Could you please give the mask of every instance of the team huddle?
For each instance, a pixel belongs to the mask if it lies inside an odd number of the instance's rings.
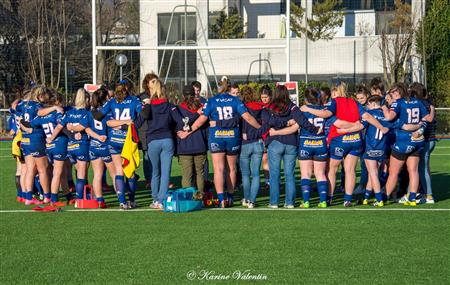
[[[63,206],[67,204],[59,200],[62,193],[71,205],[91,194],[84,190],[88,184],[88,167],[93,168],[92,190],[100,208],[108,207],[103,196],[106,185],[106,171],[110,175],[120,208],[124,210],[137,208],[136,193],[139,178],[136,174],[124,175],[124,166],[122,154],[127,136],[133,126],[137,131],[143,156],[143,169],[147,187],[151,189],[151,208],[162,209],[170,184],[173,157],[177,156],[182,176],[182,187],[195,187],[202,196],[214,185],[219,208],[234,206],[234,192],[241,186],[243,190],[242,206],[254,209],[261,186],[261,167],[264,174],[263,186],[270,191],[269,208],[280,207],[280,191],[283,171],[285,196],[284,207],[290,209],[296,206],[296,161],[299,160],[302,200],[300,208],[309,208],[311,193],[317,190],[319,198],[318,208],[325,208],[333,204],[338,170],[341,166],[341,186],[344,193],[344,207],[353,206],[353,194],[356,184],[356,168],[359,160],[361,165],[361,177],[358,188],[364,190],[362,203],[380,207],[396,198],[398,178],[405,166],[409,183],[408,191],[399,201],[407,206],[416,206],[418,193],[423,194],[423,202],[434,203],[429,166],[429,159],[435,143],[436,122],[434,118],[434,108],[424,86],[419,83],[394,85],[385,93],[382,80],[375,78],[368,87],[361,86],[355,91],[356,100],[351,97],[343,81],[332,88],[306,88],[302,107],[293,104],[286,86],[278,85],[273,89],[266,85],[257,91],[248,85],[231,85],[226,77],[222,78],[216,95],[207,99],[200,96],[201,84],[196,81],[184,87],[180,102],[169,102],[166,88],[155,74],[146,74],[142,84],[143,93],[134,96],[129,82],[121,81],[113,88],[101,87],[93,93],[78,89],[72,104],[65,104],[62,95],[55,90],[36,85],[23,92],[11,106],[13,142],[12,152],[17,161],[16,179],[17,201],[30,205],[49,204],[53,206]],[[209,183],[209,162],[213,167],[213,182]],[[74,166],[76,179],[71,178]]]

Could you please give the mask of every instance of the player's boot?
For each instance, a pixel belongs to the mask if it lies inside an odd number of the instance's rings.
[[[318,205],[318,208],[327,208],[327,202],[326,201],[322,201],[324,202],[320,202]]]
[[[377,201],[373,203],[373,206],[376,207],[384,207],[384,202],[382,201]]]
[[[302,208],[307,209],[311,206],[310,205],[309,201],[303,203],[301,204],[300,204],[299,208]]]
[[[364,205],[368,205],[369,203],[368,199],[364,199],[362,204]]]
[[[403,205],[408,206],[415,207],[417,204],[415,200],[414,201],[410,201],[408,200],[404,202]]]

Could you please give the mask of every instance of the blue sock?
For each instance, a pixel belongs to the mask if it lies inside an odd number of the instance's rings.
[[[364,199],[368,200],[370,197],[372,193],[372,190],[366,189],[365,188]]]
[[[58,194],[55,194],[51,193],[51,202],[54,203],[58,201]]]
[[[378,202],[382,201],[383,200],[383,196],[381,192],[377,193],[375,193],[375,197]]]
[[[416,193],[410,192],[409,195],[409,201],[415,201],[416,199]]]
[[[382,195],[384,201],[386,201],[390,198],[387,194],[383,192]]]
[[[128,179],[128,195],[130,202],[134,202],[135,200],[135,194],[137,187],[137,181],[135,176],[134,178],[132,178]]]
[[[43,195],[43,190],[41,186],[40,181],[38,176],[35,176],[34,179],[34,186],[39,194],[39,195]]]
[[[222,193],[218,193],[217,196],[218,196],[218,200],[219,204],[224,200],[224,194]]]
[[[84,187],[86,184],[86,180],[84,179],[79,179],[77,178],[75,187],[76,191],[76,195],[77,199],[83,199]]]
[[[106,185],[107,183],[106,175],[106,171],[104,168],[102,176],[102,185]]]
[[[115,178],[116,186],[116,190],[119,202],[124,204],[126,203],[125,190],[124,176],[118,175],[117,174]]]
[[[311,188],[310,183],[310,179],[301,179],[301,189],[303,197],[304,203],[309,202],[310,198],[310,194]]]
[[[44,198],[50,199],[51,197],[51,193],[44,193]]]
[[[344,194],[344,201],[349,202],[353,201],[352,200],[352,195],[350,194]]]
[[[320,202],[325,202],[327,199],[328,188],[328,184],[327,181],[318,181],[317,183],[318,193],[319,191]]]
[[[27,192],[25,194],[26,200],[32,200],[33,196],[32,191]]]
[[[233,204],[234,200],[234,193],[231,193],[227,192],[227,199],[229,203],[229,204]]]
[[[97,202],[102,203],[106,202],[105,201],[103,197],[98,197],[96,198]]]

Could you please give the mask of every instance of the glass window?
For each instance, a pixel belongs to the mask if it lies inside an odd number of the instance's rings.
[[[285,14],[286,12],[286,5],[287,1],[285,0],[281,0],[280,5],[280,14]],[[293,3],[299,7],[301,7],[301,0],[291,0],[291,3]]]

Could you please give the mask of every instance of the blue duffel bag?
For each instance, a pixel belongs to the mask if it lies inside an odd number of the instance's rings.
[[[192,187],[187,188],[183,188],[167,192],[166,196],[163,202],[164,212],[175,212],[179,213],[184,212],[188,212],[202,209],[203,205],[203,200],[193,200],[194,194],[198,190]]]

